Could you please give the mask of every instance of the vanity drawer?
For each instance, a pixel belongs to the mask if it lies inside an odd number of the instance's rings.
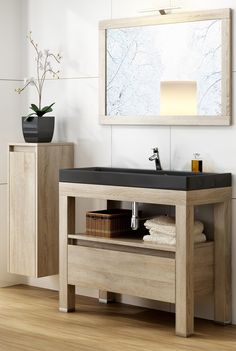
[[[175,303],[175,259],[172,252],[169,258],[167,252],[165,257],[151,255],[100,248],[75,245],[68,245],[68,284],[75,285],[126,294],[153,299],[165,302]],[[214,242],[208,242],[196,245],[194,252],[194,291],[196,295],[206,295],[213,292],[214,284]]]
[[[171,258],[147,255],[120,251],[116,251],[91,247],[72,245],[68,245],[68,284],[84,287],[96,288],[103,290],[143,297],[173,303],[175,302],[175,259]]]

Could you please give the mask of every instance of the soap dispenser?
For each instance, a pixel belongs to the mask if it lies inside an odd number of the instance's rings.
[[[202,172],[203,170],[203,162],[200,158],[200,153],[194,153],[194,158],[191,162],[191,166],[192,172]]]

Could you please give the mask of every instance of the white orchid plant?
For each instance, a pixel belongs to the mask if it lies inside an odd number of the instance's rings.
[[[15,89],[16,92],[20,94],[22,92],[29,86],[33,86],[36,88],[38,96],[38,105],[34,104],[31,104],[30,108],[33,112],[26,116],[25,120],[35,115],[41,117],[48,113],[53,111],[52,107],[55,103],[50,104],[52,105],[42,107],[42,94],[45,81],[46,77],[49,75],[56,79],[59,79],[59,71],[55,71],[53,68],[52,63],[60,64],[62,57],[59,53],[57,54],[52,53],[50,50],[45,50],[43,51],[38,48],[38,44],[33,41],[32,36],[32,32],[29,32],[29,35],[27,37],[32,45],[36,53],[35,59],[36,63],[36,68],[37,76],[36,78],[32,77],[24,80],[24,87]]]

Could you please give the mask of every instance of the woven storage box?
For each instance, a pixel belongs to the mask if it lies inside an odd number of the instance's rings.
[[[112,209],[110,210],[106,210],[87,212],[86,215],[86,234],[89,235],[107,237],[114,237],[119,236],[130,231],[131,230],[130,226],[132,213],[130,210],[120,209]]]

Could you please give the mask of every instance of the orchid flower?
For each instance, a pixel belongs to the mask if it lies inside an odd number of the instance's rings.
[[[29,32],[28,38],[36,53],[35,62],[36,60],[36,70],[37,74],[36,78],[33,77],[24,79],[24,84],[22,88],[15,89],[16,92],[20,94],[23,91],[30,85],[35,87],[37,91],[38,97],[38,106],[32,103],[30,108],[35,111],[26,117],[26,118],[30,117],[32,114],[36,114],[37,116],[41,116],[48,112],[52,112],[52,106],[54,103],[48,106],[42,107],[42,96],[44,83],[46,78],[48,74],[51,74],[53,78],[59,79],[59,71],[54,70],[52,66],[52,61],[57,64],[60,64],[62,57],[59,53],[55,54],[48,49],[43,50],[39,50],[38,45],[32,38],[32,32]]]

